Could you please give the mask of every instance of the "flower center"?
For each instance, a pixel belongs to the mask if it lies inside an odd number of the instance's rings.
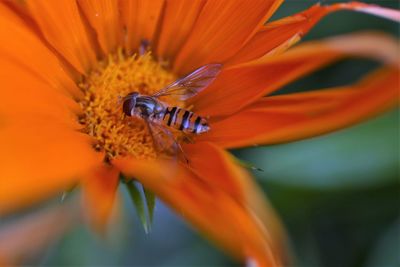
[[[97,65],[83,80],[78,86],[84,91],[84,97],[80,104],[84,112],[79,121],[85,126],[86,133],[94,137],[97,141],[95,148],[100,151],[105,151],[107,160],[119,156],[131,156],[136,158],[145,159],[155,158],[157,156],[151,136],[144,121],[139,118],[123,116],[121,99],[131,92],[137,92],[144,95],[151,95],[172,82],[177,79],[175,75],[161,66],[152,56],[150,52],[143,55],[125,56],[120,49],[116,54],[110,55],[107,60],[99,61]],[[182,106],[182,103],[177,103],[173,99],[163,98],[162,100],[169,105],[178,106]]]

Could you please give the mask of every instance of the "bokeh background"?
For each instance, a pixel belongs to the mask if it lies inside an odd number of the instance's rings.
[[[399,165],[399,119],[398,110],[392,110],[371,120],[337,132],[293,143],[245,149],[233,151],[236,156],[264,170],[252,172],[281,217],[289,235],[289,243],[295,266],[313,267],[324,266],[330,267],[349,266],[383,267],[400,266]],[[120,187],[120,198],[123,205],[119,212],[119,220],[112,226],[108,237],[95,236],[86,225],[78,225],[38,255],[28,260],[30,264],[45,266],[230,266],[240,266],[203,238],[159,201],[156,206],[152,230],[150,234],[145,233],[125,188]],[[283,88],[277,94],[303,91],[352,83],[377,66],[377,62],[355,59],[342,61],[319,71]],[[310,40],[362,30],[377,30],[387,32],[399,38],[399,24],[371,16],[348,11],[341,11],[324,18],[303,40]],[[272,19],[294,14],[318,2],[313,0],[287,0]],[[375,0],[367,2],[398,9],[398,1]],[[322,1],[323,5],[340,1]]]

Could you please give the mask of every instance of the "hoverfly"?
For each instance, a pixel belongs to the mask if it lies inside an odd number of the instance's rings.
[[[213,82],[220,71],[222,66],[221,64],[207,64],[197,69],[186,76],[175,81],[152,95],[143,95],[137,92],[131,92],[123,98],[122,110],[125,115],[140,118],[144,120],[152,137],[155,148],[157,152],[163,152],[172,155],[176,155],[182,149],[172,133],[170,129],[174,129],[188,135],[192,134],[197,135],[207,132],[210,128],[206,118],[198,115],[193,112],[177,106],[170,106],[160,100],[159,97],[166,96],[173,96],[184,101],[196,95]]]

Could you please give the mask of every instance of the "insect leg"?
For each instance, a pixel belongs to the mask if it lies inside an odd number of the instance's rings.
[[[189,164],[189,160],[184,151],[181,145],[179,145],[181,144],[177,142],[175,138],[174,139],[174,140],[180,151],[184,161],[187,163],[185,164]]]
[[[190,135],[183,132],[183,140],[185,143],[189,143],[193,144],[194,142],[193,136],[192,138]]]

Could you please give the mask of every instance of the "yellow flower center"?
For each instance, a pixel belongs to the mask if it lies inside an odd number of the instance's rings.
[[[177,78],[173,73],[167,70],[158,62],[153,58],[150,52],[143,55],[125,56],[120,49],[116,54],[110,55],[107,60],[99,61],[97,65],[83,80],[79,85],[85,95],[80,104],[84,112],[83,116],[80,118],[80,122],[85,126],[85,131],[97,140],[96,149],[100,151],[105,151],[107,159],[111,159],[117,156],[124,156],[128,155],[137,158],[144,159],[155,158],[157,154],[154,148],[152,137],[149,132],[145,123],[142,119],[125,116],[122,111],[122,100],[129,92],[138,92],[144,95],[151,95],[172,82]],[[163,101],[170,105],[178,106],[182,106],[182,103],[177,103],[170,99],[164,98]]]

